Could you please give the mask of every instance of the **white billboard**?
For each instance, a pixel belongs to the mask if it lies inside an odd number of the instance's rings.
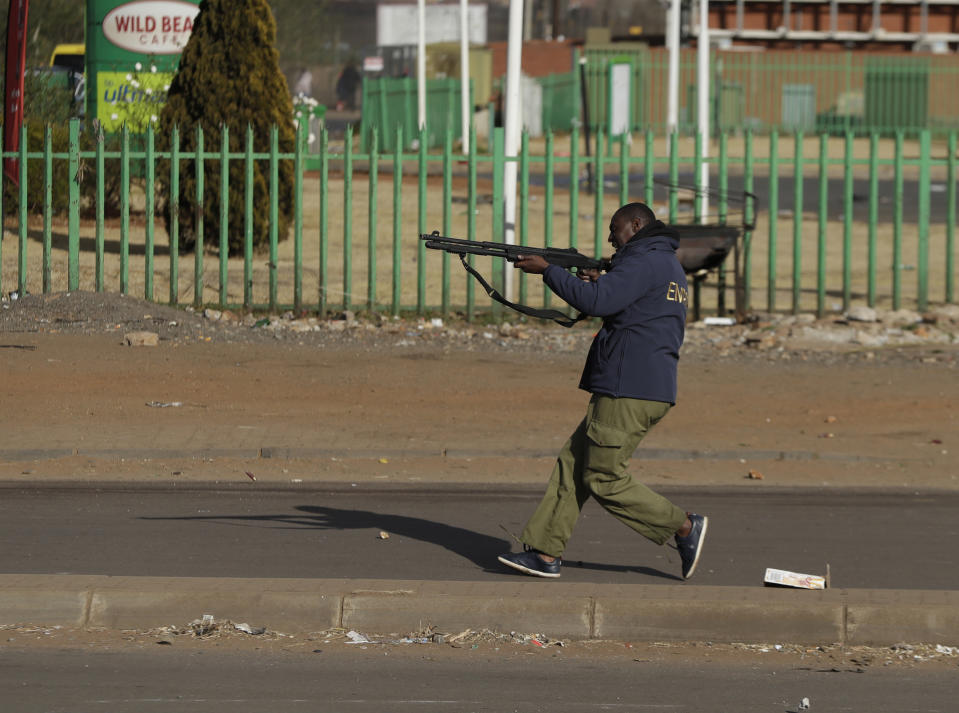
[[[416,4],[402,5],[380,5],[377,9],[377,46],[395,46],[416,44],[418,33],[418,13]],[[430,5],[425,6],[426,20],[426,43],[451,42],[459,42],[460,4]],[[469,5],[467,13],[468,37],[470,44],[485,45],[487,41],[487,5]]]

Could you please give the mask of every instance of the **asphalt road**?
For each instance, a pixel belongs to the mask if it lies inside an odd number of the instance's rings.
[[[596,658],[544,651],[454,651],[446,647],[370,647],[365,650],[333,651],[321,644],[300,654],[218,651],[213,646],[197,651],[180,650],[175,646],[105,651],[0,649],[0,676],[4,713],[107,713],[122,711],[145,713],[246,713],[316,711],[370,713],[515,711],[556,713],[590,711],[728,711],[738,713],[796,712],[806,698],[811,711],[890,713],[942,712],[955,709],[955,668],[839,668],[771,655],[737,663],[701,657],[686,659],[679,649],[652,661],[645,654]]]
[[[248,487],[175,489],[123,486],[108,489],[5,486],[0,492],[0,571],[7,573],[44,573],[198,577],[357,578],[468,580],[518,577],[496,563],[496,555],[516,547],[503,528],[518,534],[540,496],[536,490],[389,490],[368,485],[342,489],[265,489],[251,482]],[[681,506],[710,516],[709,540],[694,582],[698,585],[758,585],[767,566],[822,575],[830,563],[833,588],[959,589],[959,568],[943,566],[943,555],[959,548],[959,494],[820,490],[702,490],[662,491]],[[568,581],[650,584],[680,583],[678,558],[673,548],[653,546],[589,501],[566,553],[562,577]]]
[[[869,179],[862,168],[858,167],[859,174],[853,180],[853,221],[869,222]],[[878,182],[878,221],[882,224],[893,224],[895,201],[895,184],[893,178],[883,177]],[[728,180],[728,222],[733,225],[742,220],[744,182],[741,173],[730,173]],[[919,182],[909,173],[903,180],[903,221],[907,226],[918,222],[918,196]],[[845,210],[844,182],[841,176],[830,176],[827,198],[827,218],[834,221],[841,220]],[[786,218],[784,211],[795,212],[794,190],[795,180],[790,166],[781,170],[778,185],[779,217]],[[806,223],[814,223],[819,209],[819,176],[806,175],[803,180],[803,206]],[[930,219],[934,225],[945,221],[948,194],[942,180],[931,180],[930,199]],[[754,177],[754,192],[757,198],[757,208],[762,213],[768,212],[771,183],[767,175],[761,174]],[[661,170],[654,175],[655,186],[654,191],[655,201],[664,204],[668,201],[669,174]],[[628,175],[630,196],[643,197],[645,190],[645,174],[633,172]],[[604,173],[604,190],[607,195],[615,194],[619,190],[620,180],[619,173],[608,169]],[[714,220],[718,220],[718,176],[714,171],[711,182],[710,214]],[[677,185],[686,188],[695,187],[696,181],[692,172],[684,171],[679,174]],[[553,184],[559,189],[568,190],[569,178],[567,174],[556,174]],[[543,174],[533,173],[530,177],[530,185],[543,185]],[[681,224],[693,222],[690,213],[680,213],[675,222]],[[582,191],[590,187],[585,175],[580,185]],[[807,174],[814,162],[806,161]]]

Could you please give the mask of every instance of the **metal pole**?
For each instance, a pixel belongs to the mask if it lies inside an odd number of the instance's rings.
[[[697,87],[698,109],[697,113],[698,123],[698,132],[701,138],[702,146],[702,162],[697,166],[699,173],[699,189],[702,196],[702,206],[701,219],[703,223],[708,222],[709,204],[709,167],[708,163],[710,126],[709,118],[710,96],[709,49],[709,30],[708,26],[709,0],[700,0],[699,8],[700,16],[700,25],[697,49],[697,57],[698,79]]]
[[[504,241],[509,244],[516,244],[515,227],[516,211],[517,167],[516,158],[518,154],[521,130],[520,79],[523,20],[523,0],[510,0],[508,40],[504,130],[505,138],[504,193]],[[512,295],[512,269],[505,268],[504,291],[509,300]]]
[[[590,157],[590,122],[588,89],[586,76],[587,56],[581,56],[579,60],[580,80],[580,92],[582,108],[585,146],[585,156]],[[587,173],[587,191],[593,190],[593,182],[591,165],[588,161],[586,165]],[[579,177],[571,172],[569,180],[579,182]]]
[[[426,51],[425,28],[425,0],[418,0],[418,35],[417,58],[417,85],[418,107],[418,128],[421,129],[426,125]]]
[[[469,83],[470,76],[469,57],[468,21],[468,0],[460,0],[460,52],[461,74],[461,125],[462,139],[461,143],[463,155],[468,155],[470,147],[469,141],[470,135],[471,113]]]
[[[668,92],[666,130],[667,135],[671,134],[678,129],[678,107],[680,50],[680,0],[670,0],[667,18],[667,35],[666,40],[668,51]]]

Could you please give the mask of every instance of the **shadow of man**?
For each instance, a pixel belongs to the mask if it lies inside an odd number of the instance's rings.
[[[340,530],[357,529],[373,529],[385,531],[392,536],[405,537],[440,546],[449,551],[472,562],[485,571],[500,571],[495,565],[496,556],[509,548],[509,544],[506,540],[457,526],[423,518],[353,509],[342,509],[325,506],[303,505],[295,509],[310,516],[306,518],[315,528]]]
[[[301,505],[294,509],[300,514],[255,514],[217,515],[209,514],[173,517],[143,517],[144,520],[198,521],[248,527],[261,527],[287,529],[345,530],[358,530],[385,531],[393,537],[404,537],[439,546],[473,563],[485,571],[501,571],[496,564],[496,556],[509,549],[509,544],[506,540],[464,528],[424,518],[355,509],[315,505]]]
[[[140,519],[152,520],[199,521],[244,527],[263,527],[273,529],[307,529],[327,531],[369,530],[373,533],[385,530],[391,537],[407,538],[438,546],[473,563],[483,572],[502,574],[517,574],[499,565],[496,557],[509,550],[511,543],[504,539],[458,526],[420,517],[350,508],[338,508],[325,505],[299,505],[294,508],[295,513],[275,514],[196,515],[175,517],[144,517]],[[570,568],[622,574],[632,572],[656,578],[681,581],[681,577],[647,566],[606,564],[588,561],[567,559],[564,564]],[[343,556],[355,557],[356,553],[344,551]]]

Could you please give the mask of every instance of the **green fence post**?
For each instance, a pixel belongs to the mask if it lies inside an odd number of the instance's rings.
[[[472,241],[477,239],[476,215],[477,211],[477,163],[478,151],[475,126],[470,121],[470,134],[468,164],[468,193],[467,200],[468,218],[467,239]],[[466,313],[467,321],[472,322],[475,316],[475,282],[470,275],[466,275]],[[467,260],[472,267],[473,261],[473,255],[468,255]]]
[[[428,169],[427,164],[427,135],[426,126],[418,128],[418,234],[424,234],[429,232],[426,225],[427,188]],[[418,240],[417,253],[417,314],[421,316],[425,313],[426,305],[426,250],[423,241]]]
[[[878,212],[879,198],[879,134],[873,130],[870,134],[869,174],[868,225],[867,281],[867,303],[869,307],[875,307],[877,287],[876,283],[877,275]]]
[[[629,203],[629,142],[627,141],[628,133],[622,133],[619,138],[619,156],[620,160],[619,165],[620,181],[619,204],[621,206]]]
[[[521,148],[519,170],[519,220],[518,241],[519,245],[524,246],[528,245],[529,213],[528,205],[529,201],[529,176],[530,172],[529,135],[525,128],[521,135]],[[519,300],[522,305],[527,303],[528,283],[526,272],[519,271]]]
[[[701,223],[702,215],[702,191],[703,187],[700,183],[701,171],[703,160],[703,155],[702,134],[697,130],[694,139],[693,182],[695,186],[694,199],[694,223]]]
[[[578,245],[578,208],[579,186],[579,137],[578,128],[574,126],[570,132],[569,184],[569,209],[570,213],[569,226],[569,246],[575,249]]]
[[[129,290],[129,251],[130,217],[130,136],[128,125],[124,124],[121,131],[120,202],[121,217],[120,232],[120,294],[127,294]],[[176,183],[171,182],[171,192],[177,197],[178,193],[178,177]],[[173,271],[171,267],[171,285],[173,280]],[[174,151],[178,151],[178,145],[174,145]],[[171,247],[171,260],[173,252]]]
[[[2,171],[0,171],[0,294],[2,294],[4,283],[2,275],[3,270],[2,269],[3,261],[2,257],[3,253],[3,248],[2,248],[5,229],[4,223],[5,211],[3,196],[4,193],[2,183]],[[2,155],[0,155],[0,159],[3,159]]]
[[[654,201],[655,173],[655,145],[654,141],[655,137],[652,129],[648,129],[645,133],[644,164],[644,196],[646,204],[651,207]]]
[[[903,216],[904,160],[903,154],[904,138],[903,133],[900,129],[895,135],[894,172],[893,207],[893,310],[901,309],[902,237]]]
[[[719,136],[718,176],[719,184],[718,189],[719,193],[717,211],[718,209],[718,223],[725,225],[728,218],[728,171],[729,167],[728,150],[728,132],[723,131]]]
[[[105,193],[105,171],[104,138],[102,132],[98,131],[95,137],[96,145],[96,178],[95,251],[96,255],[95,276],[95,291],[102,292],[105,288],[104,267],[105,259],[104,251]],[[152,185],[152,173],[147,172],[146,196],[147,202],[146,222],[148,235],[152,233],[153,218]],[[147,159],[148,165],[152,166],[150,155]],[[148,154],[151,147],[148,142]]]
[[[853,159],[854,155],[854,134],[848,130],[845,135],[844,164],[843,221],[843,310],[847,312],[851,305],[852,257],[854,195]]]
[[[229,239],[228,225],[229,217],[229,186],[230,182],[229,163],[229,127],[225,124],[221,124],[220,166],[220,214],[219,257],[219,302],[221,307],[225,308],[228,302],[228,273]]]
[[[245,178],[244,199],[245,204],[244,235],[244,307],[249,310],[253,308],[253,227],[254,181],[254,137],[252,125],[248,123],[246,130],[245,152],[244,157]]]
[[[343,256],[343,310],[350,310],[352,292],[352,192],[353,170],[353,140],[352,125],[347,125],[344,143],[343,169],[344,173]]]
[[[376,309],[376,281],[377,277],[376,252],[378,176],[379,135],[378,126],[374,125],[371,129],[369,155],[368,215],[367,278],[367,308],[371,313]]]
[[[25,295],[27,290],[28,264],[27,260],[28,230],[28,172],[27,163],[28,143],[27,128],[25,124],[21,126],[18,163],[19,163],[19,241],[18,264],[18,290],[20,298]],[[72,241],[68,259],[73,260]],[[73,135],[71,130],[71,156],[73,151],[72,146]],[[70,174],[71,185],[76,174]],[[2,185],[2,176],[0,176],[0,185]]]
[[[0,294],[2,294],[4,283],[2,275],[3,270],[2,269],[3,261],[2,257],[3,253],[3,248],[2,248],[5,229],[4,223],[5,211],[3,196],[4,193],[2,183],[2,172],[0,172]],[[0,159],[3,159],[2,155],[0,155]]]
[[[402,117],[395,121],[404,128],[404,137],[408,136],[411,138],[417,135],[417,123],[416,90],[415,79],[411,77],[405,77],[401,79],[401,87],[400,92],[403,98],[403,110]],[[382,110],[384,120],[386,111],[384,103]]]
[[[69,126],[69,147],[68,230],[69,260],[68,265],[68,289],[72,291],[79,289],[79,281],[80,215],[80,123],[78,119],[71,119]],[[123,190],[129,191],[129,184],[124,184]]]
[[[394,147],[393,166],[393,233],[392,256],[392,313],[394,317],[399,315],[401,307],[402,263],[402,185],[403,167],[402,163],[403,141],[402,123],[396,125],[396,139]]]
[[[918,311],[923,312],[927,310],[929,293],[928,284],[929,260],[930,217],[931,161],[931,134],[929,130],[922,130],[920,136],[919,194],[918,199],[918,243],[917,266],[918,273],[917,296]]]
[[[728,133],[724,130],[719,135],[719,159],[718,170],[719,186],[718,209],[718,222],[722,225],[726,224],[728,216]],[[717,315],[726,315],[726,262],[724,261],[717,267]]]
[[[179,183],[179,161],[180,143],[178,126],[174,124],[171,135],[171,158],[170,207],[170,226],[169,242],[170,264],[169,287],[169,303],[175,305],[178,301],[178,267],[179,233],[180,196]],[[125,285],[126,273],[121,272],[121,284]],[[124,127],[124,146],[127,145],[126,127]],[[121,233],[121,245],[124,237]],[[125,291],[125,287],[121,287],[121,292]],[[120,251],[125,252],[122,246]]]
[[[52,288],[52,221],[52,127],[47,123],[44,132],[44,159],[43,182],[44,187],[43,208],[43,243],[42,266],[42,293],[49,293]]]
[[[552,243],[553,223],[553,216],[555,160],[554,151],[554,136],[551,128],[545,135],[544,178],[544,247],[551,247]],[[551,301],[551,290],[543,289],[543,307],[549,309]]]
[[[603,202],[605,181],[604,176],[604,142],[605,136],[603,128],[599,127],[596,133],[593,179],[594,201],[593,217],[594,253],[595,257],[601,257],[604,240]]]
[[[148,301],[154,301],[154,263],[155,241],[154,215],[155,211],[155,130],[152,121],[147,128],[144,161],[145,218],[144,273],[144,298]],[[98,150],[102,142],[98,137]],[[98,163],[98,175],[101,168]]]
[[[452,126],[448,124],[444,133],[443,156],[442,222],[443,235],[450,236],[452,228],[451,224],[452,212]],[[441,259],[442,265],[442,297],[441,312],[444,317],[448,317],[450,308],[450,254],[443,250]]]
[[[203,304],[203,275],[204,267],[203,263],[204,247],[205,174],[204,153],[204,136],[202,125],[197,124],[196,129],[196,150],[194,162],[196,183],[195,188],[195,221],[194,272],[194,306],[198,308]]]
[[[493,138],[495,130],[495,104],[492,102],[487,102],[487,122],[488,126],[487,131],[487,141],[488,139],[487,150],[491,155],[493,152]]]
[[[374,118],[374,105],[371,99],[372,92],[367,88],[373,85],[381,85],[383,80],[370,78],[363,76],[360,84],[361,94],[359,107],[366,107],[366,111],[362,112],[360,122],[360,141],[361,151],[367,151],[368,136],[370,125],[378,125],[382,123],[382,116]]]
[[[268,265],[269,275],[269,306],[271,310],[276,310],[278,301],[278,215],[279,185],[279,151],[278,128],[275,124],[271,127],[270,137],[269,169],[270,173],[269,184],[269,261]]]
[[[678,212],[678,201],[677,186],[679,178],[679,165],[678,132],[675,131],[669,135],[669,148],[668,167],[669,175],[668,198],[668,207],[669,223],[676,223]]]
[[[493,197],[491,231],[491,240],[495,242],[503,242],[505,225],[504,220],[504,195],[505,139],[503,127],[497,127],[493,132],[493,139],[492,143],[493,153],[492,173]],[[505,260],[494,261],[492,276],[492,286],[502,294],[505,278]],[[493,302],[492,307],[493,318],[498,321],[502,318],[503,311],[501,305],[497,302]]]
[[[776,290],[778,238],[779,186],[778,174],[779,170],[778,143],[779,139],[778,130],[774,129],[770,133],[769,164],[769,235],[767,270],[767,312],[774,312],[776,308]]]
[[[828,207],[829,188],[828,171],[829,162],[828,147],[829,136],[823,132],[820,136],[819,151],[819,194],[818,217],[817,246],[817,317],[821,319],[825,314],[827,251]]]
[[[802,229],[804,194],[803,178],[804,170],[803,141],[803,132],[800,130],[795,133],[794,142],[794,189],[793,202],[794,206],[793,223],[793,241],[792,260],[793,264],[792,285],[792,314],[799,314],[801,306]]]
[[[329,238],[329,158],[328,131],[325,126],[321,129],[319,151],[319,229],[318,288],[318,310],[320,317],[325,316],[328,304],[328,260]]]
[[[956,161],[957,139],[955,130],[948,133],[947,148],[948,153],[947,164],[947,177],[946,181],[947,197],[946,223],[945,290],[945,299],[948,304],[954,302],[955,240],[956,202]]]
[[[744,314],[751,310],[751,294],[752,266],[751,243],[753,234],[752,230],[744,231],[743,242],[742,302],[741,310]],[[744,189],[747,194],[754,194],[753,138],[752,129],[746,129],[744,145]],[[747,210],[751,206],[755,209],[755,204],[751,201],[747,200],[744,206],[744,213],[749,213],[744,222],[749,225],[755,221],[756,216],[753,210]]]

